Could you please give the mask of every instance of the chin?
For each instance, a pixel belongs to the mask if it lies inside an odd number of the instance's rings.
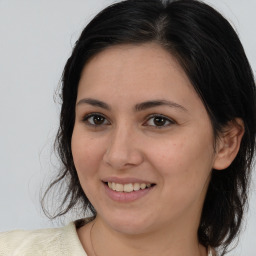
[[[105,216],[101,218],[105,220],[103,221],[114,230],[121,233],[129,235],[138,235],[144,233],[148,231],[152,228],[153,223],[152,218],[150,219],[146,218],[142,218],[141,214],[139,215],[134,214],[134,216],[131,216],[131,214],[112,214],[109,218]],[[137,217],[140,216],[139,218]]]

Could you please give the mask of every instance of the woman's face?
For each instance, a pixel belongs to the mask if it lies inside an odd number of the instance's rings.
[[[197,229],[200,218],[201,210],[210,178],[210,174],[215,162],[215,156],[213,147],[214,141],[211,123],[204,106],[178,62],[167,52],[159,46],[153,44],[116,46],[107,49],[92,58],[84,68],[79,84],[76,108],[76,117],[72,139],[72,151],[75,165],[81,185],[86,195],[97,211],[98,216],[107,226],[124,233],[131,234],[148,232],[165,227],[193,229]]]

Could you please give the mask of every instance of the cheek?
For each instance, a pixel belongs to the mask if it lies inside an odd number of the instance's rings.
[[[154,155],[154,168],[158,173],[161,181],[159,189],[161,194],[162,202],[157,211],[165,211],[167,215],[179,216],[183,212],[187,212],[192,206],[192,208],[196,205],[200,208],[204,200],[206,191],[208,186],[209,176],[211,169],[211,153],[208,149],[208,146],[191,143],[187,138],[183,142],[169,143],[168,147],[160,148],[162,147],[156,148],[155,154],[151,151],[152,159]],[[165,208],[162,208],[163,204]]]
[[[74,129],[74,131],[72,137],[71,146],[73,158],[76,169],[79,176],[79,178],[85,176],[92,175],[98,164],[101,156],[101,150],[100,143],[96,140],[91,137],[87,135],[85,135],[77,129]]]
[[[89,136],[85,135],[83,131],[80,132],[79,129],[74,129],[71,142],[71,146],[74,163],[78,176],[81,186],[85,194],[92,204],[93,195],[95,194],[95,188],[97,187],[92,181],[98,181],[97,176],[97,169],[99,168],[100,158],[100,147],[99,143]]]
[[[202,187],[207,179],[212,168],[213,162],[213,148],[212,143],[211,136],[200,136],[195,133],[193,139],[189,136],[183,136],[177,137],[171,140],[167,143],[163,143],[153,148],[149,154],[151,155],[152,163],[156,169],[162,177],[164,183],[171,183],[171,187],[179,190],[184,188],[189,189],[195,189],[195,187]]]

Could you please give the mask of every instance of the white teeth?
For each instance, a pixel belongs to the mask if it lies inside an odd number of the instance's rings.
[[[125,185],[121,184],[116,183],[115,186],[115,190],[119,192],[125,191],[124,190],[124,186]]]
[[[140,186],[141,189],[145,189],[146,188],[146,184],[144,183],[143,182]]]
[[[130,184],[125,184],[123,187],[123,191],[126,192],[132,192],[133,190],[133,184],[129,183]]]
[[[133,186],[133,190],[136,191],[140,190],[140,184],[139,183],[135,183]]]
[[[141,189],[150,188],[151,186],[151,185],[149,182],[148,184],[144,183],[141,184],[137,183],[132,184],[132,183],[125,184],[121,184],[112,182],[108,182],[108,187],[115,191],[122,192],[126,192],[128,193],[133,191],[137,191]]]

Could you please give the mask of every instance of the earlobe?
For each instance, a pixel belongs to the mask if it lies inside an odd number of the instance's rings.
[[[216,149],[216,157],[214,163],[213,168],[217,170],[222,170],[228,167],[232,162],[235,158],[239,150],[241,142],[244,132],[244,125],[242,119],[238,118],[236,118],[228,123],[221,135],[218,141]]]

